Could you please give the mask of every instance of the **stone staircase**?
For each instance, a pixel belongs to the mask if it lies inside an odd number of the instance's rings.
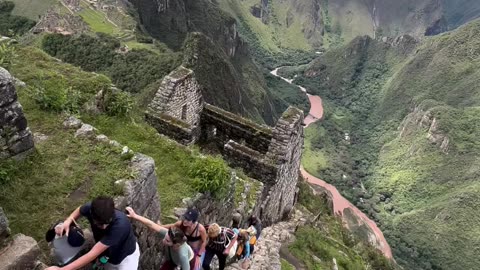
[[[287,244],[293,242],[295,238],[294,234],[297,227],[305,224],[307,220],[303,212],[296,209],[291,219],[287,221],[277,223],[269,227],[263,229],[252,256],[250,265],[247,269],[254,270],[281,270],[281,258],[285,259],[296,266],[297,269],[303,269],[299,262],[290,262],[289,257],[288,250],[285,255],[285,248]],[[227,270],[238,270],[245,269],[237,262],[226,267]]]

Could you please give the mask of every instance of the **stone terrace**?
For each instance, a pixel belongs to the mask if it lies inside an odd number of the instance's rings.
[[[273,128],[255,123],[247,119],[231,113],[203,101],[202,94],[202,87],[196,80],[193,71],[181,66],[164,78],[155,96],[146,113],[146,120],[161,133],[183,144],[206,143],[214,143],[221,151],[225,159],[233,167],[240,167],[251,177],[263,182],[265,186],[261,201],[260,216],[265,225],[269,225],[280,220],[290,213],[295,202],[296,194],[296,186],[298,178],[303,145],[303,112],[293,107],[288,108]]]

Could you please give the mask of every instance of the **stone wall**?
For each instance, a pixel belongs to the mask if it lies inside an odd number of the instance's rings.
[[[281,259],[285,259],[297,269],[301,270],[306,269],[304,265],[289,252],[288,245],[296,239],[294,234],[297,228],[306,224],[312,217],[296,209],[290,220],[286,222],[280,222],[270,227],[263,229],[261,234],[255,246],[255,250],[251,257],[251,262],[248,269],[253,270],[281,270]],[[227,270],[239,270],[244,269],[236,262],[226,267]]]
[[[286,216],[291,210],[295,202],[303,142],[303,112],[293,107],[288,108],[279,120],[274,128],[257,124],[249,120],[206,103],[201,98],[201,87],[196,82],[192,71],[179,66],[177,70],[166,76],[149,108],[146,118],[159,132],[185,144],[197,141],[199,133],[201,142],[210,145],[211,143],[215,144],[231,167],[241,167],[247,175],[262,182],[264,187],[260,201],[261,205],[257,208],[261,219],[267,225],[277,222]],[[163,115],[168,115],[170,123],[161,119]],[[184,101],[191,100],[186,110]],[[177,122],[185,126],[181,130]]]
[[[245,223],[248,217],[253,214],[258,215],[260,210],[260,205],[259,201],[261,201],[264,188],[264,185],[260,182],[254,179],[243,179],[238,177],[235,172],[233,172],[229,186],[227,188],[227,194],[220,199],[212,197],[211,195],[198,193],[194,198],[185,198],[183,207],[177,208],[175,210],[176,219],[178,218],[185,212],[187,208],[195,208],[199,210],[200,214],[200,223],[205,224],[210,224],[214,222],[224,226],[230,227],[233,223],[233,219],[238,219],[240,223]]]
[[[241,143],[263,154],[267,152],[272,136],[271,130],[269,127],[257,124],[251,121],[229,112],[209,104],[206,104],[201,116],[201,120],[202,136],[203,140],[210,140],[214,137],[216,143],[222,148],[230,139]],[[215,128],[215,134],[211,134]]]
[[[141,154],[137,154],[132,158],[131,165],[136,175],[135,179],[125,182],[124,191],[124,196],[116,198],[116,205],[119,209],[123,209],[127,206],[131,206],[138,213],[155,221],[160,221],[160,207],[159,198],[157,190],[157,177],[155,173],[155,164],[152,158]],[[140,269],[147,270],[159,269],[161,265],[162,253],[161,239],[157,234],[143,225],[138,223],[134,223],[135,234],[137,235],[139,245],[141,249]]]
[[[224,147],[224,157],[227,162],[233,167],[239,167],[243,169],[250,176],[254,178],[259,180],[268,185],[274,185],[277,172],[277,166],[275,166],[271,160],[265,158],[261,153],[230,140]]]
[[[178,125],[173,124],[172,121],[162,121],[158,120],[159,116],[163,114],[184,123],[188,124],[187,128],[193,131],[197,129],[200,123],[200,118],[203,107],[203,101],[201,93],[201,89],[193,75],[193,71],[181,66],[173,71],[163,79],[161,84],[153,100],[150,104],[147,113],[147,118],[151,120],[155,115],[157,124],[155,127],[160,133],[175,133],[169,130],[168,125],[172,123],[172,129],[178,129]],[[192,143],[197,140],[196,136],[193,136]],[[198,134],[192,131],[191,135]],[[162,120],[166,120],[164,116]]]
[[[8,220],[0,206],[0,270],[24,270],[35,269],[38,260],[40,256],[40,249],[38,246],[36,241],[32,238],[22,234],[18,234],[10,238],[10,231],[8,227]]]
[[[27,125],[27,121],[23,113],[22,107],[17,100],[17,95],[13,78],[8,71],[0,67],[0,160],[12,157],[15,158],[21,158],[34,150],[34,146],[33,137]]]
[[[198,140],[199,136],[199,129],[192,126],[187,123],[164,114],[151,111],[148,111],[145,116],[146,121],[159,132],[185,145],[187,145]]]
[[[278,121],[273,131],[273,138],[267,156],[278,165],[276,180],[276,184],[272,187],[269,195],[262,205],[261,214],[263,220],[265,224],[270,224],[276,221],[280,218],[283,218],[290,213],[295,202],[300,165],[303,147],[303,123],[304,117],[302,111],[290,106]]]

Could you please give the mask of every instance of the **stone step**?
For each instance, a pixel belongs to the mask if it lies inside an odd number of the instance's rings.
[[[36,241],[32,238],[22,234],[18,234],[13,237],[12,242],[6,247],[2,250],[0,250],[0,270],[31,270],[35,269],[36,263],[41,253]]]

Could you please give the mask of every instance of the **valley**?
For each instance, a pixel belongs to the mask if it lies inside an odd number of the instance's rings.
[[[42,226],[72,209],[71,194],[75,202],[101,193],[119,195],[121,191],[111,178],[133,179],[132,172],[126,166],[131,155],[121,156],[120,150],[75,137],[74,132],[62,129],[64,118],[73,115],[129,149],[150,156],[155,162],[155,172],[162,177],[157,186],[162,220],[175,221],[175,208],[198,192],[198,173],[211,166],[227,184],[227,171],[235,171],[220,154],[225,148],[203,138],[205,144],[183,146],[160,134],[146,120],[145,112],[166,78],[180,67],[191,70],[203,102],[228,113],[238,122],[270,129],[289,117],[288,108],[292,105],[304,112],[304,135],[300,175],[296,207],[318,217],[294,233],[298,239],[283,247],[283,252],[297,258],[290,261],[307,269],[377,269],[447,270],[476,269],[480,258],[478,223],[480,204],[480,87],[480,1],[472,0],[338,0],[241,0],[16,0],[9,2],[0,0],[0,64],[16,78],[18,97],[38,145],[36,154],[24,163],[0,162],[0,205],[7,213],[14,233],[29,231],[36,240],[42,237],[42,230],[24,221],[28,215]],[[250,195],[228,187],[235,202],[224,202],[218,205],[255,205]],[[42,208],[30,209],[22,199],[28,196]],[[37,185],[42,193],[60,192],[45,200],[34,192]],[[239,189],[250,193],[251,178],[239,184]],[[182,120],[166,118],[185,131]],[[238,152],[249,140],[238,138]],[[52,218],[42,220],[41,214],[53,212]],[[63,208],[53,213],[55,204]],[[245,172],[239,169],[238,174],[246,178]],[[2,144],[12,141],[1,137]],[[50,179],[71,179],[54,182]],[[64,169],[55,171],[56,164]]]

